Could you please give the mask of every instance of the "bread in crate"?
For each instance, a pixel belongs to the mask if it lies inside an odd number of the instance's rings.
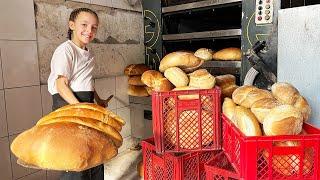
[[[205,90],[204,89],[196,90],[173,91],[167,92],[155,92],[152,96],[153,120],[153,128],[156,146],[156,151],[160,153],[167,152],[184,152],[204,150],[213,150],[221,148],[220,130],[221,126],[220,115],[220,97],[221,91],[217,86],[216,88]]]
[[[294,105],[299,99],[304,98],[299,94],[293,86],[286,83],[277,83],[272,86],[277,87],[270,92],[251,86],[244,86],[237,89],[233,94],[233,100],[226,98],[223,107],[223,136],[224,141],[223,147],[230,161],[239,171],[241,178],[260,179],[313,179],[319,176],[317,174],[319,167],[317,161],[319,154],[320,130],[306,123],[303,123],[304,118],[303,113],[310,108],[306,101],[299,107]],[[251,129],[261,127],[264,136],[259,136],[259,134],[248,134],[247,131]],[[247,116],[235,111],[240,108],[245,109],[248,111],[253,111],[253,116]],[[254,126],[250,125],[254,116],[256,116],[261,126]],[[292,97],[278,97],[281,91],[283,95],[297,97],[292,100]]]

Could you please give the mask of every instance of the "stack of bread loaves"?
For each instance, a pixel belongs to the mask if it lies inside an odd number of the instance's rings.
[[[222,75],[214,77],[216,78],[216,85],[220,87],[221,89],[222,99],[226,97],[232,98],[232,93],[239,87],[236,84],[236,80],[235,76],[230,74],[225,74],[227,75]]]
[[[146,88],[147,88],[143,82],[141,80],[141,75],[146,71],[150,70],[151,69],[147,66],[143,64],[131,64],[126,67],[124,71],[124,74],[128,76],[128,87],[127,94],[133,96],[147,96],[149,95]]]
[[[301,96],[297,89],[288,83],[274,83],[271,88],[271,92],[266,90],[259,89],[253,86],[242,86],[235,90],[232,95],[232,99],[228,98],[225,98],[222,109],[223,113],[247,136],[259,136],[263,134],[268,136],[281,135],[297,135],[303,132],[302,126],[304,121],[307,121],[311,113],[311,109],[305,98]],[[299,158],[295,157],[281,156],[277,156],[273,162],[273,166],[277,172],[288,175],[299,172],[299,167],[297,167]],[[299,146],[299,143],[292,141],[288,141],[284,142],[276,142],[274,146]],[[268,159],[268,154],[264,152],[264,157]],[[280,163],[287,159],[289,160],[284,163]],[[306,161],[304,164],[308,164]]]
[[[117,150],[122,144],[122,137],[119,132],[125,123],[119,116],[108,110],[95,104],[89,103],[80,103],[72,105],[67,105],[50,113],[39,120],[35,126],[30,129],[25,131],[17,136],[11,144],[11,150],[18,159],[18,163],[24,166],[42,169],[70,171],[81,171],[96,166],[105,162],[117,155]]]

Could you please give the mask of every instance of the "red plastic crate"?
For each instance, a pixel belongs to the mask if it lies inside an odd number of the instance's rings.
[[[217,87],[209,90],[188,90],[164,92],[153,92],[152,97],[153,132],[156,145],[156,150],[158,153],[171,152],[185,152],[200,151],[221,149],[221,122],[220,105],[221,107],[220,97],[221,93],[220,88]],[[184,99],[186,95],[196,97],[193,99]]]
[[[230,161],[239,172],[241,179],[248,179],[252,180],[261,179],[300,179],[298,180],[306,179],[311,180],[320,179],[319,158],[320,130],[305,122],[302,128],[306,131],[306,135],[294,135],[272,136],[260,136],[246,137],[226,116],[222,115],[223,129],[223,149]],[[288,141],[296,144],[293,146],[274,145]]]
[[[144,172],[144,179],[147,180],[184,180],[182,179],[189,180],[205,180],[205,175],[204,164],[209,160],[213,158],[219,151],[191,152],[193,153],[171,153],[157,154],[155,151],[154,139],[152,138],[141,141],[142,147],[143,158]]]
[[[223,151],[219,153],[211,160],[209,161],[205,164],[206,178],[206,180],[236,180],[240,179],[240,177],[238,173],[229,161],[227,157]]]

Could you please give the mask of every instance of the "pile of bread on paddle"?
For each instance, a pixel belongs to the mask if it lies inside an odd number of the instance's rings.
[[[67,105],[62,107],[41,118],[34,127],[25,131],[17,136],[11,144],[11,150],[18,159],[18,163],[24,166],[33,168],[44,169],[68,171],[81,171],[101,164],[116,156],[119,148],[122,144],[123,139],[119,132],[120,132],[125,123],[119,116],[108,110],[96,104],[90,103],[77,103],[79,104]]]
[[[152,94],[152,91],[188,90],[199,89],[210,89],[214,87],[216,82],[219,87],[223,82],[222,94],[228,97],[230,97],[232,93],[238,86],[235,85],[235,77],[231,75],[217,76],[215,77],[209,73],[206,69],[199,69],[204,62],[214,59],[215,60],[241,60],[241,52],[239,48],[226,48],[216,52],[205,48],[201,48],[195,52],[181,51],[173,52],[166,55],[160,62],[159,71],[155,70],[150,70],[145,64],[133,64],[126,67],[124,72],[128,77],[128,94],[132,96],[148,96]],[[225,85],[226,82],[229,85]]]
[[[225,98],[223,103],[222,110],[225,115],[247,136],[274,135],[296,135],[302,132],[302,128],[303,122],[309,119],[311,112],[311,108],[306,100],[295,87],[288,83],[274,83],[271,88],[271,92],[267,90],[263,90],[253,86],[243,86],[236,89],[232,95],[232,99],[228,98]]]

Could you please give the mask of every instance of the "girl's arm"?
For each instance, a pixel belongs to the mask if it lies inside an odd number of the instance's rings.
[[[74,104],[79,103],[79,102],[75,96],[74,95],[68,84],[68,79],[64,76],[59,76],[56,80],[56,87],[58,92],[62,98],[70,104]]]

